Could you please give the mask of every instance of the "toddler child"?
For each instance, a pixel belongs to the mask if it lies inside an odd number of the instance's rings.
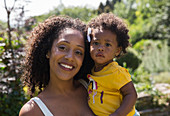
[[[111,13],[104,13],[91,20],[88,25],[88,30],[87,37],[89,41],[90,39],[90,51],[91,57],[94,61],[94,67],[92,70],[92,74],[87,76],[89,77],[90,83],[88,88],[89,98],[89,105],[92,110],[96,115],[101,116],[109,115],[110,116],[135,116],[139,115],[134,106],[137,98],[137,94],[131,79],[131,76],[128,71],[124,68],[120,66],[119,66],[117,62],[113,61],[113,59],[120,56],[124,53],[126,53],[126,48],[130,45],[129,40],[128,30],[125,24],[122,20]]]

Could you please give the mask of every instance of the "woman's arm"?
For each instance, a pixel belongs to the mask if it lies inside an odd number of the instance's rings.
[[[123,86],[120,90],[123,96],[123,100],[119,108],[112,114],[109,116],[125,116],[132,110],[134,105],[135,105],[137,98],[137,94],[132,81]]]

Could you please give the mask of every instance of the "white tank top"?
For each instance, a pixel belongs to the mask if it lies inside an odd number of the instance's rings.
[[[37,97],[33,97],[31,100],[35,101],[36,103],[39,107],[45,116],[53,116],[53,115],[46,106],[40,99],[40,98]]]
[[[53,115],[46,106],[41,100],[41,99],[37,97],[34,97],[30,99],[36,102],[36,103],[39,107],[45,116],[53,116]],[[88,84],[86,83],[87,82],[82,79],[80,79],[79,82],[87,89],[88,88]]]

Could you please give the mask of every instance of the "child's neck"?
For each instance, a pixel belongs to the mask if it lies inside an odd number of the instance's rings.
[[[110,61],[109,61],[105,63],[101,64],[95,63],[94,70],[94,72],[96,72],[100,71],[106,66],[110,63],[114,61],[112,60]]]

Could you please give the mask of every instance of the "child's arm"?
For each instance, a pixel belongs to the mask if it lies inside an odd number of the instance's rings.
[[[123,100],[119,108],[112,114],[109,116],[126,116],[132,109],[136,102],[137,96],[137,95],[136,91],[132,82],[130,82],[128,83],[121,88],[120,90],[123,96]]]

